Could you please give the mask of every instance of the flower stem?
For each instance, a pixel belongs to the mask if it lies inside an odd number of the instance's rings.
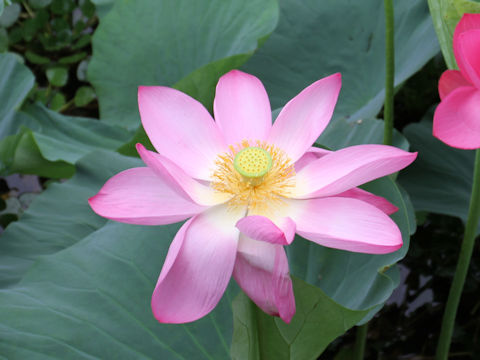
[[[366,345],[366,341],[368,329],[368,323],[366,323],[362,325],[357,327],[356,336],[356,338],[353,351],[354,360],[363,360],[364,358],[364,354]]]
[[[436,355],[436,360],[447,360],[458,306],[468,270],[474,246],[476,234],[480,217],[480,149],[476,149],[476,153],[473,179],[473,183],[468,216],[463,240],[459,256],[456,270],[450,290],[442,322],[441,330]]]
[[[384,114],[384,134],[383,143],[386,145],[392,145],[393,135],[393,107],[394,85],[394,15],[393,0],[384,0],[385,20],[385,91]],[[363,325],[357,327],[356,338],[354,346],[354,360],[363,360],[365,351],[368,328],[368,322]]]
[[[394,17],[393,0],[384,0],[385,16],[385,45],[386,43],[385,52],[385,91],[384,114],[384,136],[383,143],[386,145],[392,145],[393,137],[393,108],[394,104],[393,100],[394,94],[394,73],[395,69],[394,56]]]

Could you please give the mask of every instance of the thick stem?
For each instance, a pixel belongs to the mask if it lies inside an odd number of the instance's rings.
[[[384,0],[385,16],[385,24],[386,28],[385,33],[385,42],[386,46],[385,57],[385,91],[384,114],[384,136],[383,143],[386,145],[392,145],[393,137],[393,108],[394,104],[393,100],[394,94],[394,73],[395,69],[394,56],[394,17],[393,0]]]
[[[393,135],[393,107],[394,85],[394,17],[393,0],[384,0],[385,16],[385,41],[386,45],[385,49],[385,92],[384,115],[384,136],[383,143],[386,145],[392,145]],[[354,360],[363,360],[365,351],[368,328],[368,323],[364,324],[364,325],[357,327],[356,338],[354,349]]]
[[[363,360],[365,351],[367,334],[368,332],[368,323],[365,323],[365,324],[357,327],[355,345],[354,343],[353,355],[353,359],[356,360]]]
[[[476,149],[476,153],[474,170],[472,191],[470,201],[469,211],[463,240],[459,256],[456,270],[450,290],[442,322],[441,330],[436,355],[436,360],[447,360],[458,306],[465,281],[469,266],[474,246],[480,215],[480,149]]]

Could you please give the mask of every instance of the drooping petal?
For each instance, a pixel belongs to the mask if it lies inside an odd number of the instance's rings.
[[[328,124],[332,116],[341,86],[341,77],[340,72],[320,80],[307,87],[295,97],[288,102],[281,111],[276,120],[271,130],[267,141],[275,145],[286,152],[292,162],[296,162],[312,145]]]
[[[291,200],[291,216],[296,224],[296,232],[303,237],[324,246],[356,252],[376,254],[382,254],[392,252],[402,247],[402,236],[396,224],[383,212],[377,208],[360,200],[350,198],[330,197],[305,200]]]
[[[453,49],[457,64],[465,79],[472,83],[473,82],[470,76],[470,71],[464,62],[467,58],[465,54],[460,50],[461,44],[460,38],[463,33],[473,30],[477,30],[480,29],[480,14],[464,14],[459,22],[455,28],[453,39]]]
[[[229,282],[235,262],[239,232],[235,227],[235,223],[241,215],[230,211],[222,205],[194,217],[183,225],[173,240],[152,296],[152,310],[155,317],[160,323],[182,323],[194,321],[208,314],[216,305],[222,296]]]
[[[458,40],[458,51],[460,56],[461,56],[463,68],[463,72],[467,74],[471,81],[473,85],[480,89],[480,29],[473,30],[467,31],[459,35]]]
[[[227,201],[230,197],[220,193],[216,192],[211,188],[203,184],[192,178],[174,163],[168,159],[157,153],[148,150],[141,144],[137,144],[136,147],[140,156],[147,166],[168,183],[170,187],[174,189],[188,199],[200,205],[207,206],[213,206]]]
[[[292,284],[289,274],[288,261],[284,250],[282,246],[254,240],[242,235],[241,234],[239,243],[237,256],[233,273],[235,279],[244,292],[265,312],[272,315],[281,317],[284,322],[289,323],[295,312],[295,302]]]
[[[328,154],[319,159],[312,162],[296,174],[296,186],[292,191],[292,197],[302,199],[323,196],[329,196],[338,194],[370,181],[398,171],[407,166],[414,161],[417,155],[416,153],[410,153],[392,146],[370,144],[348,147]]]
[[[239,143],[243,140],[265,140],[271,127],[272,121],[271,111],[269,99],[264,87],[260,80],[254,76],[237,70],[232,70],[221,77],[217,85],[214,103],[214,114],[216,122],[225,139],[226,143],[230,145]]]
[[[253,215],[244,217],[237,222],[236,226],[241,232],[252,239],[282,245],[288,245],[293,241],[295,234],[295,224],[291,219],[287,217],[275,219],[275,222],[267,217],[259,215]]]
[[[125,223],[145,225],[163,225],[178,222],[203,211],[207,208],[194,203],[181,196],[148,167],[128,169],[114,176],[108,180],[96,195],[89,199],[90,206],[97,214],[103,217]]]
[[[371,193],[359,188],[354,188],[341,193],[334,196],[337,197],[344,197],[357,199],[370,204],[376,207],[388,215],[395,213],[398,209],[397,207],[384,198]]]
[[[460,87],[465,86],[472,86],[463,76],[460,71],[454,70],[446,70],[441,76],[439,80],[438,90],[440,97],[442,100],[449,94],[454,90]]]
[[[442,100],[436,109],[434,116],[433,127],[433,135],[448,145],[454,147],[464,149],[473,149],[480,148],[480,91],[473,87],[462,87],[455,90]]]
[[[295,171],[298,172],[311,162],[320,158],[332,152],[332,151],[320,148],[314,147],[312,147],[300,157],[294,165]]]
[[[226,145],[216,125],[207,110],[197,101],[180,91],[170,88],[158,86],[140,86],[138,92],[138,103],[143,126],[150,140],[158,152],[175,163],[191,176],[200,179],[209,180],[214,170],[214,163],[218,154],[226,151]]]

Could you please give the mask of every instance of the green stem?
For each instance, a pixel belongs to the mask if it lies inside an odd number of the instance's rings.
[[[386,145],[392,145],[393,135],[393,107],[394,85],[394,17],[393,0],[384,0],[385,16],[385,41],[386,45],[385,58],[385,92],[384,115],[384,136],[383,143]],[[363,325],[357,327],[356,338],[354,346],[354,360],[363,360],[365,351],[368,328],[368,322]]]
[[[473,183],[468,216],[463,240],[459,256],[456,270],[450,290],[442,322],[442,325],[436,355],[436,360],[447,360],[458,306],[465,281],[469,266],[474,246],[476,234],[480,217],[480,149],[476,149],[476,153],[473,179]]]
[[[66,110],[74,103],[74,99],[72,99],[66,103],[61,107],[57,110],[57,111],[61,113],[62,112]]]
[[[385,16],[385,27],[386,25],[385,36],[386,49],[385,52],[385,92],[384,115],[384,138],[383,143],[386,145],[392,145],[393,137],[393,110],[394,102],[393,104],[394,90],[394,73],[395,69],[394,56],[394,17],[393,0],[384,0]]]
[[[365,351],[367,334],[368,330],[368,323],[366,323],[362,325],[357,327],[355,344],[354,345],[354,351],[353,356],[354,356],[353,360],[363,360]]]

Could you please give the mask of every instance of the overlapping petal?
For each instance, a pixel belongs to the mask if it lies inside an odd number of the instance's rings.
[[[320,158],[332,152],[332,151],[320,148],[315,147],[311,147],[308,151],[303,154],[295,163],[294,166],[296,172],[298,172],[311,162]]]
[[[244,140],[265,140],[270,130],[272,122],[270,103],[264,87],[260,80],[254,76],[237,70],[232,70],[221,77],[217,85],[214,103],[214,110],[215,120],[224,137],[227,144],[233,144],[240,143]]]
[[[218,154],[226,151],[226,144],[214,121],[202,104],[185,94],[175,89],[159,86],[140,86],[138,92],[138,103],[143,126],[150,140],[158,152],[175,163],[191,176],[200,179],[209,180],[214,168],[215,160]]]
[[[293,241],[295,234],[295,223],[288,217],[276,218],[274,223],[271,218],[259,215],[250,215],[239,220],[236,225],[241,232],[252,239],[282,245],[288,245]]]
[[[464,14],[459,22],[456,27],[453,38],[453,48],[455,57],[459,68],[461,72],[465,79],[472,83],[475,83],[475,80],[471,78],[471,66],[465,63],[475,59],[471,59],[469,54],[465,54],[462,49],[463,41],[461,38],[464,33],[474,30],[480,30],[480,14]],[[474,77],[479,75],[474,73]],[[480,71],[478,68],[475,70]],[[478,88],[478,82],[477,85]]]
[[[234,278],[246,294],[265,312],[271,315],[280,316],[285,323],[289,323],[295,312],[295,303],[292,284],[289,274],[288,262],[283,246],[254,240],[242,235],[239,242],[237,256],[233,273]]]
[[[365,145],[359,145],[346,148],[333,152],[320,158],[310,163],[297,173],[295,187],[292,192],[292,197],[302,199],[315,197],[336,195],[370,181],[383,176],[399,171],[413,162],[417,155],[416,153],[410,153],[394,147],[382,145],[370,144]]]
[[[438,106],[434,114],[433,131],[433,135],[448,145],[458,148],[465,149],[473,149],[480,148],[480,91],[472,87],[462,87],[455,90],[446,97]]]
[[[292,162],[296,162],[312,145],[328,124],[332,116],[341,86],[341,75],[338,73],[319,80],[306,88],[284,106],[277,118],[273,126],[267,139],[268,142],[273,144],[285,151]]]
[[[227,201],[232,196],[230,196],[216,192],[210,187],[203,184],[192,178],[187,174],[173,162],[157,153],[147,150],[142,144],[137,144],[136,147],[140,156],[147,166],[150,168],[169,184],[171,188],[176,190],[179,194],[200,205],[207,206],[213,206]]]
[[[337,197],[344,197],[356,199],[360,200],[376,207],[388,215],[395,213],[399,209],[391,203],[386,199],[359,188],[354,188],[341,193],[334,196]]]
[[[291,211],[290,215],[296,224],[296,232],[303,237],[324,246],[356,252],[376,254],[388,253],[399,249],[402,245],[402,239],[400,231],[391,218],[378,208],[362,201],[350,198],[333,197],[304,200],[294,200],[290,201]]]
[[[164,323],[182,323],[194,321],[206,315],[215,307],[222,296],[231,277],[236,256],[239,232],[234,226],[241,214],[230,211],[224,206],[218,206],[190,219],[184,224],[177,234],[171,245],[152,297],[152,311],[157,320]]]
[[[454,70],[446,70],[441,76],[439,80],[438,90],[441,100],[442,100],[449,94],[454,90],[460,87],[465,86],[472,86],[463,76],[460,71]]]
[[[203,211],[207,208],[194,203],[181,196],[165,181],[148,167],[128,169],[110,178],[95,196],[89,199],[90,206],[97,214],[106,218],[126,223],[145,225],[163,225],[178,222]]]
[[[467,74],[473,85],[480,89],[480,27],[479,29],[471,30],[464,32],[460,34],[457,40],[458,44],[457,45],[459,54],[462,61],[462,66],[464,74]]]

